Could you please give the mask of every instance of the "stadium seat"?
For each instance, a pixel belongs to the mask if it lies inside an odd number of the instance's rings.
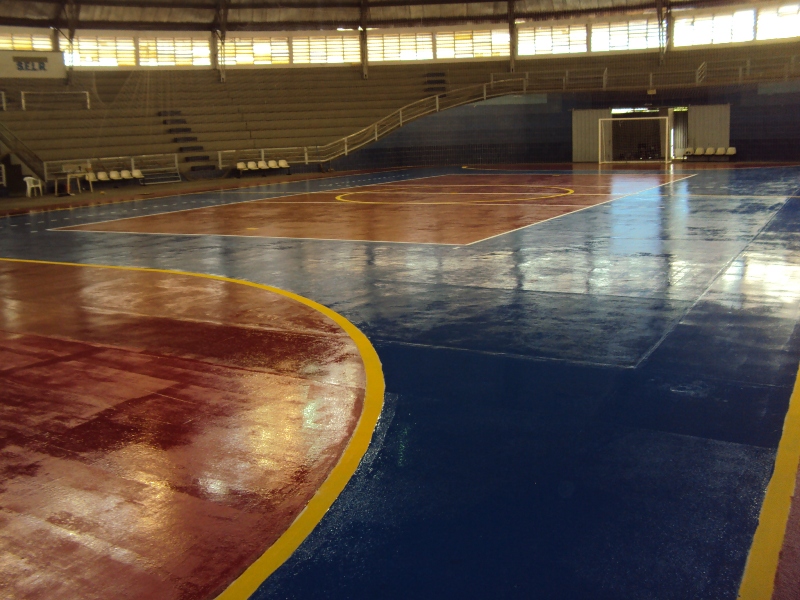
[[[27,176],[22,179],[25,181],[27,187],[26,192],[26,197],[31,197],[33,192],[37,189],[41,197],[43,193],[42,181],[35,177]]]
[[[140,169],[133,169],[131,173],[134,178],[139,179],[143,179],[144,177]]]
[[[716,149],[715,156],[724,156],[726,152],[726,148],[724,147],[719,147]]]
[[[109,176],[107,172],[103,171],[99,171],[97,174],[97,180],[100,181],[110,181]]]
[[[715,154],[716,150],[716,149],[712,147],[709,147],[705,149],[705,155],[707,156],[711,156]]]
[[[249,170],[256,171],[260,169],[255,161],[250,161],[248,162],[247,163],[247,169]]]
[[[734,147],[728,147],[726,152],[726,156],[732,156],[736,155],[736,148]]]
[[[269,169],[267,162],[263,160],[259,160],[261,161],[258,161],[258,168],[261,170],[265,170]]]
[[[248,168],[245,162],[237,162],[236,167],[238,171],[238,176],[241,177],[242,173],[248,170]]]
[[[119,171],[113,170],[108,173],[110,179],[114,181],[119,181],[123,178],[122,177]]]
[[[132,180],[133,176],[129,170],[123,170],[121,171],[120,172],[121,178],[124,180]]]
[[[267,162],[270,169],[278,169],[280,168],[276,160],[271,160]]]
[[[704,155],[705,151],[705,149],[701,147],[699,147],[695,149],[694,154],[696,156],[700,156]]]
[[[278,162],[278,166],[283,169],[290,169],[290,165],[289,164],[286,160],[282,159],[281,158]]]

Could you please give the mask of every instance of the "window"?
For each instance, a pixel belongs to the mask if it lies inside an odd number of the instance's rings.
[[[794,5],[788,5],[777,8],[761,9],[758,12],[757,29],[757,39],[761,40],[780,39],[800,36],[800,6],[796,4]]]
[[[369,33],[368,38],[368,56],[370,62],[420,60],[433,60],[433,35],[429,33],[375,34]]]
[[[0,32],[0,50],[40,51],[52,51],[52,41],[49,34],[40,34]]]
[[[686,46],[721,44],[750,41],[754,40],[755,10],[744,10],[730,14],[702,15],[693,17],[679,18],[675,20],[673,45],[677,47]]]
[[[532,28],[518,29],[518,52],[519,56],[532,55],[578,53],[587,51],[587,34],[585,25],[566,25],[562,26],[544,26]]]
[[[292,38],[292,62],[296,64],[324,64],[347,63],[360,63],[360,41],[358,36],[337,35],[335,36],[304,36]]]
[[[133,37],[95,36],[81,36],[73,38],[72,53],[70,51],[68,38],[61,36],[59,45],[64,52],[65,65],[71,66],[112,67],[127,66],[136,66],[135,46]]]
[[[211,66],[209,39],[205,38],[175,38],[160,37],[156,38],[139,38],[139,65],[144,66]]]
[[[658,19],[639,19],[625,22],[597,23],[591,25],[591,51],[596,52],[632,50],[641,49],[655,49],[660,47],[659,41],[660,37]]]
[[[223,47],[220,42],[218,46],[221,62],[228,66],[249,65],[290,64],[288,38],[242,38],[236,37],[227,39]]]
[[[509,56],[510,50],[510,36],[507,30],[484,30],[478,31],[436,32],[436,58],[443,59]]]

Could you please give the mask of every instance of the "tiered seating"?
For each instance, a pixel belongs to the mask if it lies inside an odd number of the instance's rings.
[[[198,168],[216,163],[218,151],[322,145],[357,131],[403,106],[440,90],[485,82],[497,63],[447,65],[371,66],[369,80],[362,79],[359,67],[324,67],[320,68],[228,70],[226,83],[220,83],[214,70],[75,72],[72,85],[35,82],[40,87],[91,91],[92,110],[30,110],[23,113],[13,101],[0,119],[44,160],[170,153],[183,152],[181,169]],[[19,96],[13,84],[1,81],[11,100]],[[174,114],[174,120],[158,113]],[[23,82],[28,90],[32,82]]]

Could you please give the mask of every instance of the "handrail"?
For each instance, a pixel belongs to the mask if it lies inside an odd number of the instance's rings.
[[[43,161],[22,141],[4,125],[0,122],[0,140],[9,150],[13,154],[35,174],[40,178],[44,178],[45,169]]]
[[[366,145],[379,140],[399,128],[414,120],[439,111],[500,96],[526,92],[524,79],[504,80],[500,85],[481,84],[457,89],[441,94],[427,97],[404,106],[370,125],[347,136],[320,146],[314,146],[218,151],[218,165],[220,169],[232,167],[238,162],[246,162],[250,160],[283,159],[291,163],[324,163],[346,155]]]
[[[234,166],[238,161],[261,160],[282,158],[290,162],[309,164],[315,162],[324,163],[349,154],[362,147],[378,140],[413,120],[445,109],[504,95],[572,91],[651,89],[739,83],[743,81],[776,81],[798,76],[792,55],[791,60],[787,57],[771,57],[759,60],[740,59],[705,62],[696,67],[670,70],[666,69],[655,71],[648,69],[633,73],[621,70],[613,72],[606,66],[517,73],[492,73],[488,83],[453,90],[408,104],[370,125],[345,137],[320,146],[218,151],[218,165],[220,169]]]

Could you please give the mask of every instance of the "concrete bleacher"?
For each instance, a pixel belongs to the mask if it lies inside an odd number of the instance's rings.
[[[3,81],[2,86],[9,99],[9,110],[0,114],[3,123],[44,160],[181,152],[186,147],[194,149],[185,167],[214,164],[218,150],[239,150],[256,148],[321,145],[340,138],[370,124],[405,105],[445,89],[484,82],[498,63],[486,62],[476,69],[476,64],[371,66],[369,79],[363,80],[359,67],[228,70],[226,83],[220,83],[218,73],[208,70],[75,71],[71,83]],[[19,104],[19,91],[90,91],[92,110],[76,107],[72,98],[52,97],[40,111],[33,102],[25,112]],[[166,110],[180,114],[158,116]],[[186,123],[164,123],[172,118]],[[169,132],[173,129],[190,131]]]
[[[370,65],[368,80],[362,79],[360,66],[228,69],[226,83],[220,83],[218,72],[208,69],[79,70],[72,73],[69,86],[61,81],[0,79],[0,89],[6,92],[8,110],[0,113],[0,121],[44,161],[148,154],[179,153],[181,170],[214,168],[218,151],[303,146],[314,148],[339,139],[369,125],[408,104],[428,96],[490,81],[490,75],[508,71],[507,59],[443,63],[411,63],[400,65]],[[662,66],[658,52],[624,55],[561,56],[544,59],[518,59],[514,78],[529,73],[533,92],[537,80],[551,86],[546,92],[558,91],[560,77],[569,72],[563,91],[603,90],[605,68],[610,90],[661,88],[661,81],[668,85],[695,86],[695,69],[708,60],[704,83],[712,85],[735,85],[738,72],[757,75],[766,69],[778,69],[765,79],[778,80],[797,77],[788,58],[800,53],[800,43],[785,43],[778,52],[768,46],[675,51]],[[90,94],[92,110],[85,110],[78,96],[43,98],[29,104],[28,110],[22,112],[18,94],[22,91],[86,91]],[[775,67],[762,60],[775,58]],[[158,116],[166,111],[175,115]]]

